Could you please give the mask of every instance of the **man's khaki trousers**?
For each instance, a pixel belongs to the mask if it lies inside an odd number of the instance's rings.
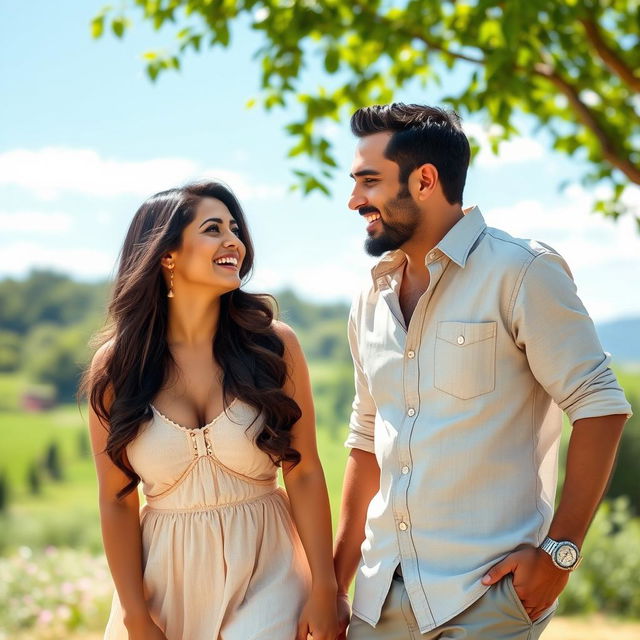
[[[557,603],[547,611],[535,622],[531,622],[513,587],[512,576],[508,575],[490,588],[483,596],[464,611],[442,625],[421,635],[411,608],[408,596],[401,578],[395,577],[383,607],[381,617],[375,628],[354,615],[348,630],[347,640],[537,640],[549,622],[556,607]]]

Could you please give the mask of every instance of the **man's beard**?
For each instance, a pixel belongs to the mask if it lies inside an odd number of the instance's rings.
[[[405,218],[404,222],[387,223],[380,217],[380,222],[383,228],[382,232],[375,236],[369,236],[365,241],[365,250],[369,255],[377,257],[388,251],[398,249],[412,237],[419,223],[420,211],[405,187],[397,195],[382,208],[387,218]]]

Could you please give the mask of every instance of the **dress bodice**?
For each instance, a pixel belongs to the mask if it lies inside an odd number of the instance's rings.
[[[153,417],[141,426],[136,437],[127,447],[129,462],[142,480],[144,493],[149,506],[155,509],[192,510],[229,506],[258,498],[276,488],[277,469],[268,455],[256,446],[255,439],[262,427],[262,418],[256,410],[240,400],[235,400],[218,416],[202,428],[188,429],[176,424],[152,406]]]

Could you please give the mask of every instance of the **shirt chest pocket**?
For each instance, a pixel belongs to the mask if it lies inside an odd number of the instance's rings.
[[[496,338],[497,323],[494,321],[478,323],[454,322],[438,322],[434,363],[434,387],[459,399],[469,399],[494,391],[495,385]]]

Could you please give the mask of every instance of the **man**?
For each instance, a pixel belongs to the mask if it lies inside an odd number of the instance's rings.
[[[462,196],[469,159],[469,145],[455,114],[424,106],[394,104],[361,109],[352,116],[352,130],[359,139],[351,174],[355,184],[348,206],[366,219],[366,251],[382,258],[372,271],[373,283],[353,303],[349,321],[349,338],[355,369],[356,393],[346,446],[352,447],[345,472],[341,519],[336,537],[335,562],[344,628],[349,618],[347,589],[357,570],[349,639],[468,638],[491,640],[537,638],[547,624],[571,572],[579,563],[581,543],[610,477],[621,432],[630,410],[597,338],[592,322],[579,299],[567,265],[553,249],[533,241],[516,239],[486,225],[477,207],[462,210]],[[556,404],[567,413],[573,426],[561,501],[554,516],[558,445],[562,424]]]

